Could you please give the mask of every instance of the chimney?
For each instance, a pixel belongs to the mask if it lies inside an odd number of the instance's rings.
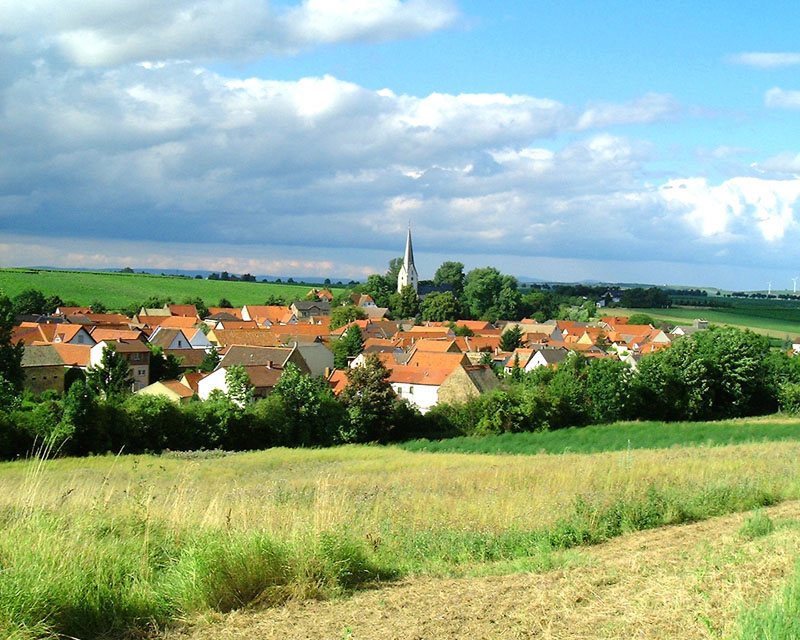
[[[272,360],[268,360],[266,366],[270,369],[274,368],[274,364]]]
[[[325,379],[329,379],[331,377],[332,371],[330,367],[325,367],[325,369],[324,373]]]

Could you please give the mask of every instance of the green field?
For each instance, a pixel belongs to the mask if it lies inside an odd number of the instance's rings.
[[[703,318],[711,323],[749,329],[768,336],[782,339],[787,335],[794,337],[800,334],[800,308],[796,306],[762,306],[755,304],[748,304],[752,301],[742,301],[746,304],[732,308],[675,307],[668,309],[607,309],[608,315],[630,315],[636,313],[646,313],[655,319],[664,320],[673,324],[691,324],[694,319]]]
[[[171,297],[177,304],[187,297],[200,296],[208,306],[215,306],[222,297],[227,298],[235,307],[247,304],[262,304],[271,295],[300,300],[310,291],[308,285],[220,281],[139,274],[50,270],[0,269],[0,292],[12,298],[26,289],[38,289],[46,296],[58,295],[62,300],[86,306],[98,300],[111,309],[119,309],[134,303],[138,303],[152,296]],[[344,289],[327,287],[335,295]]]
[[[754,420],[760,439],[781,441],[718,446],[679,446],[697,439],[683,427],[651,422],[650,429],[675,432],[661,442],[670,448],[621,451],[597,430],[586,430],[586,449],[616,449],[588,454],[489,455],[412,452],[397,447],[349,446],[325,449],[283,449],[231,454],[221,452],[26,460],[0,464],[0,637],[22,640],[47,637],[134,637],[179,621],[195,622],[218,612],[282,604],[286,599],[323,598],[404,576],[464,576],[547,570],[583,562],[576,547],[604,541],[627,532],[694,521],[800,497],[800,442],[784,440],[790,420]],[[745,421],[732,421],[718,427],[749,428]],[[627,425],[619,425],[622,439],[630,435]]]
[[[436,441],[420,440],[410,441],[399,446],[405,450],[432,452],[530,455],[535,454],[592,453],[639,449],[657,449],[675,446],[717,446],[769,441],[800,440],[800,423],[797,419],[776,417],[740,419],[721,422],[698,422],[670,423],[667,429],[661,422],[632,422],[571,428],[539,433],[510,433],[498,435],[459,437]]]

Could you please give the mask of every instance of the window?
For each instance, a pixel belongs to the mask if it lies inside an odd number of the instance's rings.
[[[141,354],[139,353],[135,353],[133,357],[134,360],[140,360],[141,358]]]

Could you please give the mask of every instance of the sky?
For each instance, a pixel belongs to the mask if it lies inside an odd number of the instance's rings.
[[[490,265],[519,277],[561,281],[595,280],[765,290],[791,290],[800,270],[800,7],[790,3],[751,3],[558,0],[506,3],[475,0],[130,0],[10,0],[0,21],[0,266],[115,267],[213,270],[282,276],[356,278],[385,271],[389,259],[402,254],[410,224],[420,278],[430,278],[444,260],[460,260],[468,269]]]

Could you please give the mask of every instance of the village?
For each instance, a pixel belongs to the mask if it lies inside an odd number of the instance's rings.
[[[158,308],[141,308],[137,314],[95,313],[91,307],[58,307],[52,315],[19,318],[11,342],[24,344],[22,363],[25,387],[37,395],[49,390],[62,394],[91,368],[101,367],[104,351],[110,347],[128,363],[132,393],[162,396],[180,404],[207,399],[214,393],[228,394],[229,370],[241,366],[248,376],[253,398],[268,397],[288,363],[293,363],[302,374],[326,379],[336,396],[348,385],[347,369],[362,366],[373,353],[389,371],[388,381],[397,395],[423,414],[438,404],[462,402],[498,387],[501,378],[543,367],[556,368],[575,353],[591,361],[599,359],[617,359],[636,371],[640,357],[669,347],[673,341],[708,327],[701,318],[686,326],[678,325],[667,330],[648,324],[630,324],[627,317],[603,316],[592,322],[532,319],[487,321],[471,320],[415,322],[411,319],[389,319],[387,307],[378,307],[370,295],[356,292],[342,301],[354,319],[339,326],[331,326],[334,297],[330,290],[313,288],[305,298],[288,305],[244,305],[240,308],[211,306],[201,314],[193,304],[166,304]],[[403,261],[397,277],[397,291],[412,290],[422,298],[409,229]],[[335,357],[337,341],[355,337],[355,343],[341,357]],[[173,379],[164,378],[164,366],[155,366],[155,357],[171,360]]]

